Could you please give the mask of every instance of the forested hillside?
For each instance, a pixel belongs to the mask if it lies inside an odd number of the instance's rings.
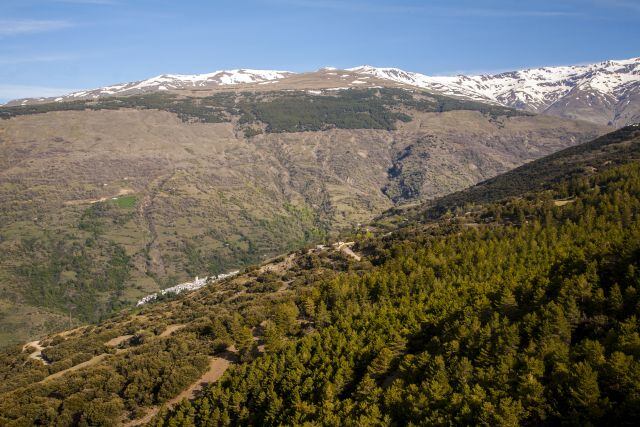
[[[155,425],[297,424],[320,421],[327,425],[412,424],[440,425],[481,424],[487,425],[594,424],[633,425],[640,416],[640,300],[638,296],[640,257],[640,164],[633,161],[616,167],[605,157],[598,166],[604,168],[561,180],[548,191],[522,194],[502,202],[479,206],[477,211],[436,224],[415,225],[389,237],[362,241],[360,248],[372,262],[372,270],[361,274],[347,274],[315,285],[314,305],[328,307],[330,321],[314,319],[316,331],[286,343],[284,348],[237,367],[195,401],[182,404]],[[626,143],[616,145],[626,153],[638,153],[640,141],[638,128],[629,128]]]
[[[520,170],[521,176],[535,176],[541,165],[569,165],[566,172],[519,184],[503,198],[452,202],[440,215],[423,205],[421,214],[396,219],[403,227],[380,233],[363,228],[354,235],[353,252],[337,247],[315,247],[291,253],[200,291],[125,313],[99,325],[84,327],[3,353],[1,360],[0,425],[111,425],[136,419],[160,426],[221,425],[286,425],[310,423],[328,425],[560,425],[633,425],[640,416],[640,167],[640,130],[631,126],[596,143],[554,157],[552,162],[531,163]],[[214,383],[190,394],[178,395],[222,359],[226,372]],[[572,168],[583,161],[589,167]]]

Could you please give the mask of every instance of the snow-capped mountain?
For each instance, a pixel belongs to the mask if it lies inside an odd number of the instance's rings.
[[[348,70],[359,74],[367,75],[429,90],[435,92],[485,102],[490,102],[538,113],[544,113],[619,125],[640,120],[640,57],[626,60],[606,61],[590,65],[545,67],[488,75],[429,76],[393,68],[379,68],[368,66],[361,66]]]
[[[122,96],[159,91],[201,89],[239,85],[268,85],[270,90],[307,89],[340,89],[376,87],[387,84],[421,88],[433,92],[483,102],[493,103],[537,113],[541,113],[611,125],[618,127],[640,121],[640,57],[626,60],[613,60],[587,65],[544,67],[487,75],[430,76],[394,68],[380,68],[369,66],[361,66],[345,70],[327,67],[314,72],[300,74],[284,71],[240,69],[193,75],[165,74],[145,80],[77,92],[56,98],[25,99],[12,101],[7,105],[27,105],[33,103],[56,102],[84,99],[94,99],[106,96]]]
[[[160,91],[194,89],[199,89],[218,86],[229,86],[241,84],[261,83],[273,81],[287,77],[293,73],[285,71],[242,69],[222,70],[204,74],[187,75],[173,74],[165,74],[141,81],[113,85],[96,89],[75,92],[52,99],[46,98],[24,99],[12,101],[7,105],[26,105],[33,102],[52,101],[68,101],[78,99],[89,99],[115,95],[122,96]]]

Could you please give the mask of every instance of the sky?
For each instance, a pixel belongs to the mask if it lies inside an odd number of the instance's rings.
[[[310,71],[326,66],[345,68],[364,64],[393,67],[433,75],[490,73],[538,66],[578,64],[640,56],[640,0],[342,0],[0,0],[0,102],[22,97],[52,96],[72,91],[143,79],[165,73],[195,74],[224,69],[244,68]]]

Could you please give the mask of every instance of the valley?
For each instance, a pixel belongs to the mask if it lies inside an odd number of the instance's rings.
[[[2,222],[0,232],[0,323],[9,333],[2,344],[26,342],[45,332],[80,323],[98,321],[148,295],[198,276],[215,275],[256,263],[304,245],[334,240],[342,233],[356,230],[387,209],[445,195],[562,148],[583,142],[607,131],[605,127],[391,87],[382,89],[356,89],[334,92],[220,92],[206,97],[160,94],[4,108],[0,112],[9,118],[1,120],[0,193]]]

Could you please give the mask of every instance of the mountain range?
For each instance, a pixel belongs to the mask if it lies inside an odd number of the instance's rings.
[[[0,108],[0,326],[0,345],[29,338],[73,322],[96,321],[146,296],[194,278],[222,274],[308,244],[331,241],[346,232],[361,229],[385,211],[414,205],[458,191],[551,153],[592,139],[635,117],[638,80],[638,59],[582,66],[545,68],[490,76],[429,77],[400,70],[365,66],[346,70],[326,68],[310,73],[243,69],[196,75],[170,75],[47,99],[16,101]],[[588,89],[610,103],[582,105],[567,98]],[[586,109],[606,105],[595,115],[585,114]],[[608,119],[615,109],[618,119]]]
[[[398,69],[364,66],[343,70],[328,67],[309,73],[241,69],[197,75],[165,75],[49,99],[21,100],[0,107],[0,426],[363,425],[631,425],[640,415],[640,291],[640,128],[638,122],[638,58],[581,66],[544,68],[481,76],[431,77]]]
[[[161,91],[188,91],[212,89],[234,86],[255,90],[297,88],[306,87],[338,90],[353,87],[365,88],[394,83],[402,87],[426,89],[431,92],[468,100],[486,102],[532,112],[590,121],[598,124],[620,127],[640,120],[640,57],[624,60],[612,60],[586,65],[542,67],[496,74],[445,76],[429,76],[396,68],[381,68],[370,66],[361,66],[341,71],[330,67],[308,73],[296,73],[284,71],[240,69],[193,75],[165,74],[145,80],[77,92],[55,98],[27,99],[12,101],[6,105],[27,105],[40,102],[59,102],[80,99],[95,99],[106,96],[120,96]]]

